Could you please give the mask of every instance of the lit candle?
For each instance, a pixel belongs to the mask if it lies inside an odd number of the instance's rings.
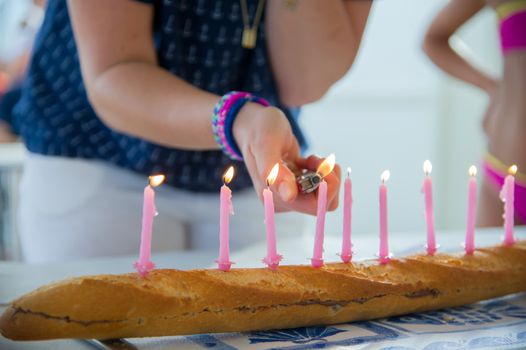
[[[231,165],[225,173],[223,177],[224,184],[221,188],[220,195],[220,241],[219,248],[218,269],[225,271],[229,271],[232,264],[229,255],[229,216],[233,214],[233,207],[231,198],[232,196],[230,188],[228,186],[234,175],[234,169]]]
[[[426,247],[428,255],[433,255],[436,251],[436,243],[434,223],[433,196],[432,198],[432,180],[430,175],[432,170],[432,165],[430,161],[426,160],[423,165],[425,176],[423,185],[422,190],[424,194],[425,204],[425,214],[427,230],[427,243]]]
[[[342,243],[341,260],[346,263],[350,262],[352,258],[352,251],[351,232],[352,224],[351,226],[352,214],[352,182],[350,178],[351,169],[349,166],[347,169],[347,177],[344,183],[344,205],[343,212],[344,210],[343,232]]]
[[[504,204],[504,224],[505,230],[504,245],[512,245],[515,243],[514,234],[514,201],[515,179],[514,175],[515,175],[517,171],[517,165],[513,165],[509,168],[508,173],[509,173],[505,178],[504,184],[500,193],[500,197]]]
[[[322,179],[322,180],[318,189],[317,213],[316,232],[313,252],[313,256],[311,260],[312,267],[317,268],[323,266],[323,251],[324,233],[325,221],[327,206],[327,185],[326,181]],[[320,165],[317,170],[317,173],[323,178],[329,174],[335,166],[335,158],[334,154],[330,154]]]
[[[164,181],[165,177],[164,175],[157,175],[153,176],[150,176],[148,185],[144,188],[143,207],[142,227],[139,260],[133,264],[135,268],[141,276],[145,276],[156,266],[151,260],[151,245],[152,237],[153,219],[157,214],[157,210],[155,204],[155,192],[153,188],[160,185]]]
[[[269,187],[276,181],[279,170],[279,162],[272,169],[269,174],[266,181],[268,186],[263,191],[263,195],[265,211],[266,239],[267,237],[267,255],[262,261],[267,264],[270,269],[276,270],[283,256],[277,254],[276,233],[274,216],[275,214],[273,198],[273,194]]]
[[[380,243],[379,260],[382,265],[388,263],[391,257],[388,246],[388,224],[387,201],[387,188],[385,184],[389,178],[390,174],[389,170],[385,170],[381,175],[381,184],[379,188],[380,214]]]
[[[316,229],[315,242],[313,254],[313,258],[311,259],[312,265],[315,268],[323,266],[323,253],[324,231],[326,211],[327,195],[327,184],[325,180],[322,180],[318,189],[318,197],[317,212]]]
[[[466,234],[465,249],[465,253],[469,255],[474,253],[475,246],[474,236],[475,228],[476,203],[477,187],[477,179],[476,181],[477,170],[476,166],[472,165],[469,169],[468,194],[468,200],[467,223]]]

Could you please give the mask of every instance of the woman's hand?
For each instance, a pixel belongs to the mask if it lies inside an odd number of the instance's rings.
[[[316,211],[316,193],[306,194],[299,194],[294,173],[285,164],[292,164],[301,169],[316,170],[323,159],[313,156],[306,159],[301,158],[299,146],[288,121],[282,111],[274,107],[265,107],[252,103],[247,103],[241,110],[234,123],[233,130],[234,137],[243,155],[244,160],[253,182],[254,188],[261,199],[263,189],[267,186],[266,179],[271,169],[276,163],[280,163],[280,169],[278,177],[271,187],[274,193],[276,211],[289,211],[293,210],[314,215]],[[334,170],[324,178],[328,185],[328,210],[336,210],[338,203],[338,197],[340,182],[340,168],[336,165]]]

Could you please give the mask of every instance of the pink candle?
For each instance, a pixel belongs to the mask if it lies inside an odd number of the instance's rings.
[[[156,216],[157,212],[155,204],[155,193],[153,187],[159,186],[164,181],[165,177],[164,175],[149,176],[149,184],[144,188],[143,211],[142,224],[141,239],[139,260],[133,264],[135,268],[141,276],[145,276],[156,266],[151,260],[151,246],[153,222],[154,216]]]
[[[270,269],[276,270],[283,256],[277,254],[276,233],[274,216],[275,214],[273,198],[273,194],[269,187],[274,183],[279,171],[279,164],[277,163],[272,169],[267,178],[267,188],[263,190],[263,195],[265,211],[266,239],[267,237],[267,255],[262,261],[267,264]]]
[[[220,234],[219,257],[217,261],[219,269],[223,271],[229,271],[232,264],[229,255],[229,219],[230,215],[233,215],[233,207],[231,198],[232,196],[230,188],[226,185],[230,182],[234,175],[234,168],[231,166],[226,172],[223,178],[224,182],[220,192]]]
[[[311,260],[312,267],[317,268],[323,266],[323,249],[324,235],[325,221],[327,206],[327,183],[322,179],[333,171],[335,163],[335,155],[331,154],[319,165],[317,172],[322,178],[317,194],[317,212],[316,231],[313,252],[313,256]]]
[[[381,184],[379,188],[380,214],[380,243],[379,260],[381,264],[385,264],[389,262],[391,256],[390,255],[388,247],[388,225],[387,202],[387,188],[385,182],[390,178],[390,172],[386,169],[381,176]]]
[[[352,258],[351,228],[352,212],[352,182],[350,178],[351,169],[349,166],[347,169],[347,177],[344,183],[344,213],[343,232],[342,243],[341,260],[346,263],[350,262]]]
[[[433,255],[436,251],[436,243],[434,223],[433,196],[432,198],[432,180],[430,174],[432,169],[432,165],[430,161],[426,160],[423,165],[425,176],[422,190],[424,194],[425,202],[425,214],[427,230],[427,243],[426,247],[428,255]]]
[[[473,164],[469,169],[468,193],[467,226],[466,230],[465,253],[469,255],[474,253],[475,246],[475,242],[474,238],[475,230],[476,200],[477,190],[477,181],[476,179],[477,169]]]
[[[316,227],[316,231],[313,255],[311,262],[313,267],[317,268],[323,266],[323,252],[324,232],[326,211],[327,199],[327,184],[325,180],[322,180],[318,189],[317,216]]]
[[[504,244],[509,246],[515,244],[514,233],[514,203],[515,175],[517,171],[517,165],[512,165],[509,169],[509,174],[506,176],[504,184],[500,193],[500,197],[504,202],[504,223],[505,231]]]

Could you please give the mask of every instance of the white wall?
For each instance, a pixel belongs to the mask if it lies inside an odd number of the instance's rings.
[[[324,155],[334,152],[343,168],[351,165],[354,191],[353,232],[360,234],[378,232],[378,187],[380,174],[383,169],[391,169],[389,184],[389,218],[391,231],[416,231],[424,229],[423,200],[420,190],[423,177],[422,162],[429,158],[434,164],[433,178],[435,187],[436,219],[438,228],[461,228],[464,224],[467,167],[477,160],[483,149],[483,137],[478,128],[479,120],[485,104],[484,96],[473,89],[446,77],[431,64],[420,48],[423,35],[433,15],[445,2],[439,1],[400,0],[375,2],[359,56],[351,72],[334,87],[322,101],[305,107],[302,121],[311,142],[311,152]],[[469,44],[474,41],[476,55],[495,50],[496,35],[489,35],[495,28],[488,26],[494,18],[487,11],[470,23],[459,35]],[[329,216],[327,222],[327,234],[341,235],[341,209]],[[491,67],[498,66],[498,60],[488,62]],[[494,42],[487,45],[488,37]]]

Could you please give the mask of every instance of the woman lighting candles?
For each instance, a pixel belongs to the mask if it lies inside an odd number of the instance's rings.
[[[323,159],[314,156],[304,157],[300,151],[307,146],[297,121],[298,106],[318,100],[350,67],[357,53],[371,4],[367,1],[277,1],[251,0],[229,1],[179,0],[175,1],[93,0],[49,0],[42,28],[39,32],[26,81],[13,120],[30,152],[22,181],[20,217],[22,249],[26,260],[36,262],[103,255],[136,253],[139,242],[141,198],[146,176],[161,173],[166,175],[165,185],[155,191],[160,215],[155,222],[156,247],[175,248],[175,241],[179,239],[181,248],[211,248],[217,245],[217,190],[222,184],[223,171],[231,164],[236,168],[236,178],[230,185],[236,193],[236,212],[230,233],[232,249],[266,238],[264,228],[253,224],[261,221],[261,197],[269,171],[275,163],[289,163],[300,169],[316,170]],[[313,215],[316,211],[316,194],[298,195],[294,174],[284,165],[272,187],[276,211],[296,211]],[[339,170],[337,165],[334,171],[323,179],[327,182],[327,210],[334,210],[338,204]],[[300,234],[299,215],[291,217],[278,215],[275,223],[285,232]]]

